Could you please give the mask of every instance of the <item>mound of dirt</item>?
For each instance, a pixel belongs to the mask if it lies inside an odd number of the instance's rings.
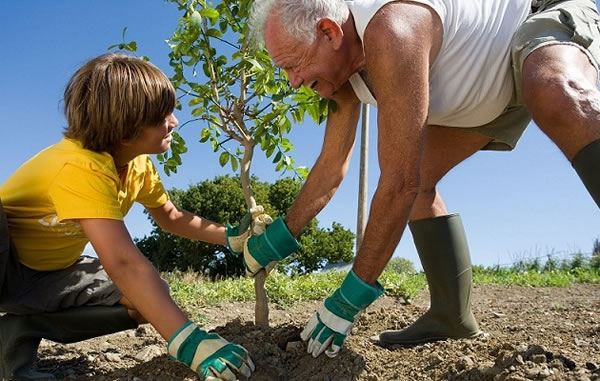
[[[382,348],[370,342],[369,337],[385,329],[400,329],[410,324],[427,309],[428,295],[426,291],[411,305],[404,305],[392,298],[382,297],[360,317],[339,356],[332,360],[324,356],[315,359],[306,353],[306,344],[301,341],[299,335],[304,325],[320,303],[316,302],[305,303],[286,308],[271,306],[271,328],[259,328],[253,324],[253,303],[229,303],[201,310],[210,320],[204,327],[244,346],[250,353],[257,368],[250,381],[301,381],[346,380],[369,381],[466,380],[470,381],[573,380],[581,381],[600,380],[600,285],[577,285],[570,288],[534,288],[511,286],[477,286],[474,291],[474,312],[485,335],[471,340],[450,340],[412,347]],[[136,329],[74,344],[64,345],[43,341],[39,353],[38,369],[55,374],[59,379],[95,381],[123,380],[136,381],[163,380],[167,381],[196,380],[194,373],[182,365],[168,359],[165,343],[149,325]]]

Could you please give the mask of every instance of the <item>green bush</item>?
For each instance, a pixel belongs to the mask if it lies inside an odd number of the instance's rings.
[[[415,274],[416,272],[414,264],[409,260],[404,258],[398,257],[393,257],[388,263],[384,271],[388,271],[395,272],[401,274]]]
[[[184,238],[162,231],[151,219],[153,229],[150,235],[136,240],[137,248],[161,271],[184,271],[191,268],[213,278],[244,275],[245,270],[242,263],[242,256],[233,256],[225,247]],[[170,189],[169,195],[175,205],[204,218],[224,224],[236,225],[244,215],[247,209],[239,178],[227,176],[219,176],[212,180],[206,180],[191,186],[186,190]],[[354,233],[333,221],[331,229],[319,227],[317,219],[312,219],[298,238],[302,245],[300,250],[281,264],[286,272],[292,274],[308,273],[319,270],[329,263],[348,262],[353,258]],[[265,207],[265,212],[273,217],[284,216],[294,200],[301,186],[301,182],[290,178],[282,178],[271,184],[252,178],[252,186],[257,202]]]

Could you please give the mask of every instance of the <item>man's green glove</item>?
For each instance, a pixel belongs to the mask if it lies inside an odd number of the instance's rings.
[[[323,352],[329,357],[337,356],[347,336],[350,332],[354,322],[361,312],[365,308],[375,301],[384,291],[381,285],[377,281],[374,287],[364,282],[351,270],[341,285],[332,296],[328,297],[315,314],[311,318],[300,335],[303,341],[308,341],[307,352],[316,358]]]
[[[268,215],[264,213],[264,209],[262,205],[258,205],[255,207],[250,209],[241,220],[239,225],[235,226],[230,225],[226,226],[226,239],[227,247],[232,254],[237,255],[241,254],[244,249],[244,244],[247,238],[252,234],[261,234],[265,229],[268,224],[272,223],[272,218]]]
[[[263,268],[268,268],[270,263],[282,260],[296,251],[301,246],[288,229],[283,219],[279,217],[267,226],[263,234],[257,235],[252,235],[246,240],[244,248],[244,264],[248,275],[253,276]]]
[[[189,320],[172,337],[168,343],[167,349],[172,360],[177,360],[184,363],[197,373],[201,380],[213,381],[222,380],[233,381],[237,380],[234,370],[248,378],[255,367],[247,351],[241,346],[227,341],[215,333],[207,333]]]

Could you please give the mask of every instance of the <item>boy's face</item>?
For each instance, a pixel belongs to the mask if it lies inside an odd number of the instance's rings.
[[[157,154],[165,152],[169,149],[172,138],[171,133],[174,128],[178,125],[178,121],[172,112],[166,117],[164,121],[157,125],[149,126],[144,127],[138,137],[131,142],[132,147],[140,153],[138,154]]]

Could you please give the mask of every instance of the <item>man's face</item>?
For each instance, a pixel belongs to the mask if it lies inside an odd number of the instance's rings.
[[[265,43],[267,50],[275,65],[286,71],[291,85],[295,88],[302,86],[311,88],[324,98],[330,98],[340,88],[344,81],[339,76],[338,64],[339,56],[328,41],[326,36],[319,33],[314,41],[309,44],[297,40],[284,31],[276,16],[270,16],[265,25]]]

